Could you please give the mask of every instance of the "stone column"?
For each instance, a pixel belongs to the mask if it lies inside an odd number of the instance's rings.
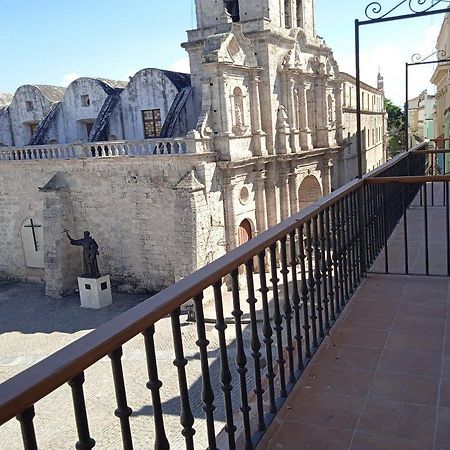
[[[266,198],[265,182],[266,178],[266,173],[264,165],[259,165],[255,167],[255,177],[253,181],[253,185],[255,190],[255,204],[256,226],[256,234],[260,234],[267,230],[267,219],[266,215],[267,211]]]
[[[280,207],[280,212],[281,220],[285,220],[285,219],[289,218],[290,214],[289,206],[289,190],[288,186],[289,180],[289,167],[288,163],[281,163],[281,170],[279,176],[279,185]]]
[[[298,197],[297,180],[297,174],[294,169],[293,171],[291,168],[291,172],[289,174],[289,190],[290,206],[291,216],[299,211]]]
[[[324,155],[322,161],[321,167],[322,189],[323,193],[322,191],[323,197],[331,192],[331,172],[330,168],[332,167],[332,160],[326,155]]]
[[[336,135],[336,139],[338,145],[343,141],[343,135],[342,112],[342,87],[340,82],[336,81],[336,84],[333,89],[333,93],[335,98],[335,105]]]
[[[223,203],[224,207],[224,220],[225,224],[226,244],[226,250],[229,251],[237,247],[238,243],[237,238],[237,229],[235,213],[234,208],[234,195],[235,183],[228,170],[223,176],[223,189],[224,199]]]
[[[300,80],[297,84],[298,88],[298,94],[299,102],[298,106],[299,110],[298,112],[299,120],[299,129],[300,145],[302,150],[308,150],[313,148],[312,143],[311,130],[308,123],[308,116],[307,97],[306,86],[304,80]]]
[[[294,95],[295,81],[291,74],[287,71],[287,86],[288,90],[287,97],[287,108],[289,120],[290,132],[290,137],[289,141],[291,150],[294,153],[296,153],[299,147],[298,142],[298,130],[296,120],[296,114],[295,110],[296,104]]]
[[[285,154],[289,152],[289,137],[290,131],[288,123],[288,118],[286,114],[284,106],[280,105],[278,110],[277,117],[276,129],[277,133],[276,138],[276,154]]]
[[[267,222],[268,228],[275,226],[279,222],[278,217],[278,209],[276,192],[275,171],[272,163],[267,173],[265,181],[266,200],[267,214]]]
[[[251,129],[253,137],[252,140],[253,156],[261,156],[263,153],[262,137],[264,133],[263,133],[261,125],[261,110],[260,103],[259,82],[260,82],[258,74],[253,73],[250,82],[251,95],[250,96],[251,118]],[[264,149],[264,153],[266,153],[265,148]]]
[[[221,113],[222,119],[222,128],[221,132],[225,135],[230,135],[232,128],[232,113],[231,98],[226,91],[224,79],[223,74],[219,74],[218,78],[219,88],[220,103],[221,107],[222,115]]]
[[[327,148],[330,145],[329,140],[328,111],[327,106],[326,77],[324,76],[318,76],[317,81],[316,96],[317,102],[316,106],[317,136],[317,147]]]

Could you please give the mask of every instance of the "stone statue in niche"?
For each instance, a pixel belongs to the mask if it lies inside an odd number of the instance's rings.
[[[238,87],[236,87],[233,92],[234,104],[234,120],[235,124],[232,129],[233,133],[238,136],[242,135],[247,131],[248,127],[244,123],[243,111],[244,107],[243,100],[243,95],[241,89]]]
[[[89,231],[85,231],[83,239],[72,239],[67,229],[64,230],[64,231],[70,241],[71,245],[79,246],[83,246],[83,255],[84,269],[86,272],[82,277],[89,278],[98,278],[102,275],[100,275],[97,263],[98,245],[95,240],[91,236]]]

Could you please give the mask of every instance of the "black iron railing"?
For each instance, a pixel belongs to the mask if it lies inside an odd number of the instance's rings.
[[[450,249],[449,182],[448,169],[446,161],[450,151],[443,149],[423,150],[411,153],[408,158],[376,177],[367,178],[367,187],[374,197],[380,198],[379,202],[384,205],[382,214],[385,228],[383,250],[380,260],[384,266],[382,271],[385,273],[423,275],[441,275],[450,276]],[[396,231],[396,243],[401,242],[403,256],[399,259],[398,248],[391,252],[391,244],[387,239],[401,220],[401,226]],[[430,251],[430,239],[445,250],[445,255],[439,251]],[[418,249],[423,246],[423,257],[421,261],[414,261]],[[401,175],[406,166],[409,174],[408,178]],[[373,271],[381,271],[382,267],[378,264]],[[413,225],[413,241],[411,242],[411,225]],[[432,219],[433,229],[429,228]]]
[[[179,448],[172,444],[173,423],[168,427],[164,400],[164,377],[178,377],[179,425],[175,435],[183,437],[185,447],[189,449],[202,445],[215,450],[225,440],[229,448],[253,448],[266,430],[321,343],[370,268],[389,245],[389,238],[418,192],[418,183],[398,185],[382,181],[412,175],[416,177],[426,174],[426,155],[411,151],[394,159],[362,179],[352,182],[172,286],[0,385],[0,424],[16,416],[20,422],[25,449],[38,449],[39,436],[34,431],[34,415],[39,413],[39,401],[66,383],[71,387],[75,424],[78,436],[77,448],[90,449],[96,444],[93,438],[99,430],[89,425],[84,391],[85,371],[106,355],[110,357],[117,408],[114,413],[120,422],[123,449],[133,449],[134,434],[130,424],[133,414],[125,386],[126,373],[122,367],[123,345],[139,334],[143,335],[148,379],[140,381],[149,389],[153,423],[152,444],[157,449]],[[155,326],[168,314],[172,331],[174,372],[168,374],[161,371],[155,339]],[[197,354],[187,358],[181,317],[183,304],[192,301],[196,319],[195,329]],[[205,317],[205,298],[211,296],[215,305],[214,329],[208,326]],[[226,285],[231,291],[232,321],[227,320],[225,310]],[[201,385],[201,412],[199,412],[192,382],[196,377]],[[248,305],[248,318],[243,320],[244,300]]]

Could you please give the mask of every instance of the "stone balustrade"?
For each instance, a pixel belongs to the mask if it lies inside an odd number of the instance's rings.
[[[164,155],[184,154],[189,152],[185,138],[164,138],[160,139],[153,139],[134,141],[115,141],[69,144],[54,144],[19,147],[0,147],[0,160],[31,160],[54,159],[95,158],[126,156],[132,157],[137,156]]]

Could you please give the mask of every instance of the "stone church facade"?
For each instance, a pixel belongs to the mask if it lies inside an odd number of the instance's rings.
[[[70,246],[64,233],[67,228],[75,238],[87,228],[100,245],[100,271],[111,274],[113,284],[127,290],[158,290],[187,275],[310,204],[356,175],[352,167],[355,156],[350,144],[356,131],[355,114],[347,95],[353,79],[340,73],[331,49],[316,35],[313,0],[246,0],[222,1],[196,0],[198,29],[188,31],[188,40],[183,45],[190,57],[191,77],[146,68],[125,85],[102,80],[80,79],[62,93],[58,103],[47,105],[48,111],[30,137],[32,146],[3,138],[4,147],[0,148],[0,254],[0,278],[45,280],[48,295],[60,296],[72,290],[81,269],[81,256],[76,248]],[[365,85],[362,89],[368,100],[365,111],[370,142],[365,148],[366,168],[370,169],[385,160],[383,141],[385,133],[381,91]],[[7,127],[1,124],[6,108],[0,109],[0,133]],[[155,132],[154,136],[146,135],[147,128]],[[70,135],[69,129],[79,130]]]

